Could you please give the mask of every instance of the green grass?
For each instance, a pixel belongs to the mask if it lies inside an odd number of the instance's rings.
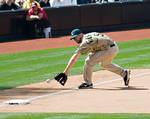
[[[100,114],[92,113],[94,114],[86,113],[60,113],[62,114],[58,113],[1,113],[0,115],[0,119],[150,119],[150,114]]]
[[[0,89],[4,89],[11,88],[21,85],[29,84],[46,80],[48,78],[52,79],[56,73],[61,72],[63,71],[69,59],[74,52],[76,48],[77,47],[70,47],[66,48],[52,49],[45,50],[28,52],[12,54],[8,54],[0,55]],[[145,40],[131,41],[118,43],[120,49],[120,53],[118,55],[114,60],[114,62],[120,65],[125,68],[150,68],[150,38]],[[81,74],[84,62],[85,56],[81,56],[71,71],[70,75]],[[95,70],[99,70],[100,66],[96,65],[98,66],[95,66]]]

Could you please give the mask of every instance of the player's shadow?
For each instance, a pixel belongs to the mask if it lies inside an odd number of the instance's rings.
[[[93,89],[100,90],[106,90],[110,91],[121,90],[149,90],[149,88],[145,88],[140,86],[129,86],[127,87],[121,87],[107,88],[95,88]]]
[[[12,89],[0,90],[0,99],[4,99],[11,98],[15,96],[36,96],[48,94],[55,93],[62,91],[71,91],[74,89],[70,88],[66,88],[65,87],[61,88],[14,88]]]

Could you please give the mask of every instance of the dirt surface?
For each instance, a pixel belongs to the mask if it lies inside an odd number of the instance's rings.
[[[150,113],[149,103],[150,95],[150,79],[149,81],[150,73],[150,69],[133,69],[131,75],[132,76],[129,87],[125,87],[122,78],[117,75],[107,71],[103,70],[94,73],[93,76],[94,89],[80,90],[76,87],[81,84],[82,80],[82,75],[74,76],[70,76],[66,86],[64,87],[61,86],[56,82],[54,80],[49,83],[43,82],[25,86],[18,87],[14,89],[0,91],[0,112],[88,112],[90,113],[95,112],[116,113],[114,112],[121,113]],[[77,45],[72,41],[68,40],[70,37],[62,37],[60,38],[40,39],[24,41],[10,42],[4,43],[0,43],[0,54],[12,53],[44,49],[65,47]],[[135,40],[139,40],[147,38],[150,38],[150,29],[143,29],[139,30],[136,30],[116,32],[110,32],[105,34],[107,34],[117,41]],[[23,99],[28,100],[31,104],[23,105],[11,105],[5,104],[5,102],[12,99]]]
[[[74,46],[76,45],[73,41],[69,40],[70,37],[68,36],[66,37],[55,38],[43,39],[38,39],[22,41],[10,42],[0,43],[0,54],[13,53],[18,52],[22,52],[36,50],[40,50],[44,49],[66,47],[70,46]],[[142,29],[138,30],[123,31],[113,32],[107,32],[106,34],[108,35],[114,40],[118,42],[120,41],[135,40],[141,40],[146,38],[150,38],[150,29]]]
[[[130,81],[130,87],[125,87],[123,81],[121,77],[110,72],[103,70],[94,73],[93,78],[94,85],[94,89],[77,89],[77,86],[81,84],[82,80],[82,75],[74,76],[69,77],[67,84],[65,87],[60,86],[57,82],[53,80],[48,84],[45,82],[19,87],[15,89],[7,90],[0,92],[0,102],[4,102],[11,99],[25,99],[30,101],[30,104],[24,105],[9,105],[1,103],[0,108],[0,112],[85,112],[92,113],[90,112],[111,113],[150,113],[150,109],[149,107],[150,103],[149,98],[150,100],[150,79],[149,81],[150,73],[150,69],[137,69],[132,71],[132,78]]]

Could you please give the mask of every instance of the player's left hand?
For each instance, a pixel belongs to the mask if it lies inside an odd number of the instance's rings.
[[[64,86],[67,80],[67,75],[64,73],[60,73],[58,74],[53,78],[58,82],[63,86]]]

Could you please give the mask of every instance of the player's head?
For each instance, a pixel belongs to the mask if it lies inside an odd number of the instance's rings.
[[[38,8],[38,4],[36,2],[32,2],[31,7],[35,10],[39,9]]]
[[[73,40],[72,39],[76,42],[79,43],[83,42],[82,41],[83,34],[80,29],[74,29],[75,30],[72,30],[71,34],[71,38],[69,39]]]

